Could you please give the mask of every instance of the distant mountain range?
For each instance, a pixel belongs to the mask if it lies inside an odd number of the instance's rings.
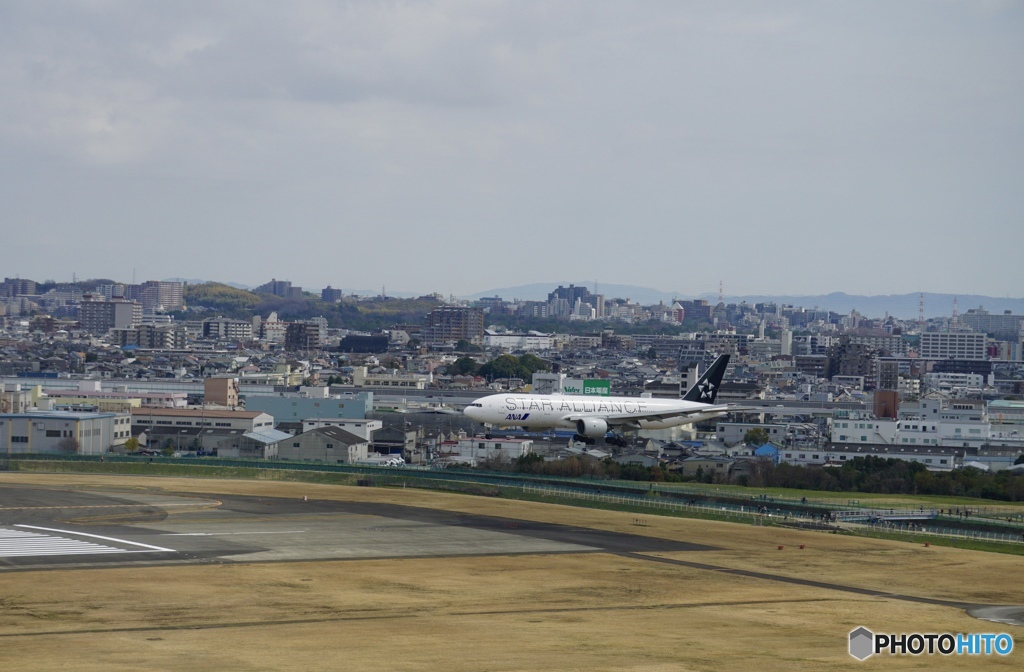
[[[839,313],[849,313],[854,310],[867,317],[882,317],[887,314],[902,319],[914,319],[918,316],[921,293],[869,296],[836,292],[822,295],[724,295],[724,303],[774,303],[833,311]],[[984,307],[990,313],[1009,311],[1015,314],[1024,314],[1024,298],[1005,298],[976,295],[956,295],[925,292],[924,296],[924,313],[926,318],[952,315],[954,297],[961,314],[972,308]],[[609,298],[628,298],[639,304],[671,303],[675,299],[704,299],[717,304],[718,295],[706,293],[698,296],[628,285],[598,284],[598,292]],[[546,300],[549,293],[559,285],[566,286],[571,283],[537,283],[489,290],[465,298],[475,299],[497,295],[507,300]],[[586,285],[593,293],[594,283],[573,283],[579,286]]]

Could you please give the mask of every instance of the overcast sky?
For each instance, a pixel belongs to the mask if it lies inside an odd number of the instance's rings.
[[[1024,297],[1024,6],[1021,2],[951,1],[739,2],[512,0],[216,2],[4,1],[0,15],[0,274],[38,279],[110,277],[123,281],[185,277],[260,284],[275,276],[316,291],[325,286],[464,294],[539,281],[633,284],[695,295],[724,288],[726,294],[902,293],[923,291]]]

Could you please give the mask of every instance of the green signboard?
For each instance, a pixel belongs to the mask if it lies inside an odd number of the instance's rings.
[[[562,390],[563,394],[569,395],[610,396],[611,390],[610,385],[610,381],[605,379],[565,379],[562,384]]]

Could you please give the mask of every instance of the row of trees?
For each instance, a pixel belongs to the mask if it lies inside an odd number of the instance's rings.
[[[750,474],[736,479],[738,484],[759,487],[776,487],[830,491],[890,494],[913,494],[973,497],[1005,501],[1024,501],[1024,478],[1007,471],[988,472],[968,467],[945,472],[930,471],[921,463],[872,456],[853,458],[837,468],[826,468],[799,466],[782,463],[775,466],[768,458],[757,461]]]
[[[445,369],[449,375],[478,375],[490,380],[506,378],[516,378],[528,381],[532,378],[533,372],[549,370],[549,364],[536,356],[531,354],[525,354],[518,357],[504,354],[480,366],[472,357],[461,357]]]
[[[1024,501],[1024,478],[1007,471],[985,472],[971,467],[945,472],[931,472],[921,463],[869,456],[855,458],[836,468],[798,466],[784,463],[776,465],[768,458],[755,461],[750,472],[733,480],[736,484],[754,487],[774,487],[852,493],[913,494],[971,497],[1005,501]],[[648,467],[632,464],[622,465],[608,458],[600,461],[575,456],[549,461],[536,454],[529,454],[511,462],[494,460],[480,465],[484,469],[563,477],[584,477],[652,482],[712,482],[712,473],[685,477],[659,466]]]

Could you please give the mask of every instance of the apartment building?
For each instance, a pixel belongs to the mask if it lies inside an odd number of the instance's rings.
[[[251,321],[236,320],[219,317],[202,321],[202,334],[203,338],[222,340],[251,340],[253,336],[253,326]]]
[[[977,332],[994,335],[992,337],[1008,340],[1018,339],[1022,330],[1022,323],[1024,316],[1013,314],[1008,310],[1001,313],[991,314],[982,307],[975,309],[970,309],[965,313],[959,316],[960,323]]]
[[[180,310],[184,305],[184,283],[180,281],[160,281],[150,280],[138,285],[120,285],[114,291],[125,298],[140,303],[146,312]]]
[[[121,346],[135,346],[143,349],[162,350],[184,349],[187,343],[185,326],[169,324],[164,325],[140,324],[134,327],[126,329],[113,329],[113,340]]]
[[[484,333],[484,316],[482,310],[461,306],[443,306],[434,309],[427,316],[421,333],[423,341],[428,343],[451,342],[460,340],[473,341],[481,341]]]
[[[94,295],[90,295],[94,298],[83,299],[79,307],[79,322],[84,330],[96,335],[103,335],[113,329],[132,329],[141,324],[143,309],[140,304],[122,299],[100,299]]]
[[[319,349],[323,341],[323,333],[327,330],[318,323],[310,321],[287,323],[285,334],[285,349],[292,351],[306,351]]]
[[[920,358],[928,360],[941,360],[945,359],[966,360],[987,360],[987,354],[986,345],[987,337],[985,333],[960,332],[927,332],[921,334],[920,347]]]

